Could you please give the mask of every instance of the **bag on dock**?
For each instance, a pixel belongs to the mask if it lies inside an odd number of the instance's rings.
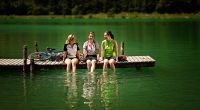
[[[118,60],[121,61],[127,61],[127,57],[124,55],[122,55],[118,57]]]

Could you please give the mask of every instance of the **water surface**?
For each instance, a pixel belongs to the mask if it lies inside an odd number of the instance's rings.
[[[123,40],[125,44],[125,55],[149,55],[156,60],[156,65],[152,68],[144,68],[138,72],[135,68],[117,68],[115,73],[109,70],[107,74],[103,74],[101,69],[97,69],[95,73],[88,73],[86,69],[78,69],[75,75],[67,73],[65,69],[59,69],[37,70],[30,74],[12,70],[0,72],[0,108],[3,109],[38,110],[51,109],[53,110],[58,109],[62,110],[66,109],[97,110],[107,109],[120,110],[128,110],[132,109],[141,110],[152,110],[159,109],[170,110],[174,109],[183,110],[193,109],[196,110],[200,109],[199,103],[200,101],[200,89],[199,85],[200,75],[199,65],[200,55],[200,23],[198,20],[188,19],[177,19],[170,20],[150,19],[142,20],[138,19],[128,20],[124,19],[96,20],[95,19],[89,20],[56,20],[58,19],[36,20],[5,20],[0,22],[0,58],[22,58],[22,49],[23,45],[28,45],[28,53],[34,52],[34,42],[38,40],[41,51],[44,51],[46,47],[52,47],[62,51],[62,49],[68,34],[73,33],[76,35],[81,49],[83,44],[87,39],[87,35],[89,31],[94,31],[96,34],[96,40],[99,44],[104,39],[103,34],[107,30],[111,30],[119,44]]]

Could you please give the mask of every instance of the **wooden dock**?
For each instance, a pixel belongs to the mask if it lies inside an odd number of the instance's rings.
[[[42,61],[34,61],[34,63],[33,65],[29,59],[27,59],[25,67],[24,64],[24,59],[0,59],[0,68],[1,70],[6,69],[13,69],[11,68],[19,69],[28,68],[26,69],[30,68],[31,72],[33,69],[48,68],[66,68],[66,64],[61,61],[48,61],[50,60]],[[127,56],[127,61],[121,61],[116,63],[116,68],[128,68],[137,67],[135,68],[140,69],[142,67],[151,67],[155,66],[155,60],[149,56]],[[86,63],[84,62],[79,62],[79,65],[78,63],[77,68],[81,68],[86,69],[87,67]],[[96,68],[103,68],[103,62],[97,62]]]
[[[13,70],[11,69],[18,70],[16,69],[20,70],[24,71],[24,72],[28,70],[33,71],[36,69],[41,69],[41,68],[45,69],[52,68],[66,68],[67,65],[62,61],[52,61],[48,60],[44,61],[34,61],[33,59],[29,60],[27,56],[28,56],[27,51],[27,47],[25,44],[23,47],[23,58],[21,59],[0,59],[0,70]],[[135,67],[136,69],[140,69],[143,67],[151,67],[155,66],[155,62],[156,62],[152,57],[148,56],[127,56],[127,60],[125,61],[120,61],[115,63],[116,68],[131,68]],[[79,65],[78,63],[77,68],[87,69],[87,64],[84,62],[79,62]],[[103,68],[103,62],[97,62],[96,67],[97,68]],[[124,55],[124,44],[125,43],[121,42],[121,55]],[[35,42],[35,52],[38,52],[39,50],[38,44],[39,43]]]

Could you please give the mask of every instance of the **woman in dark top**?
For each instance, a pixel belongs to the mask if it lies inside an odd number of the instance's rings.
[[[70,72],[71,68],[71,64],[72,66],[72,72],[75,73],[76,71],[76,64],[78,64],[78,60],[80,59],[80,53],[78,43],[76,43],[76,39],[74,34],[70,34],[68,37],[67,41],[66,39],[66,44],[64,46],[64,51],[63,60],[67,65],[67,72]]]

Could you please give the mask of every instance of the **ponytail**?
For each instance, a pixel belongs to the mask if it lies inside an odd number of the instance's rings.
[[[114,41],[114,36],[111,31],[106,31],[106,32],[108,36],[109,34]]]

